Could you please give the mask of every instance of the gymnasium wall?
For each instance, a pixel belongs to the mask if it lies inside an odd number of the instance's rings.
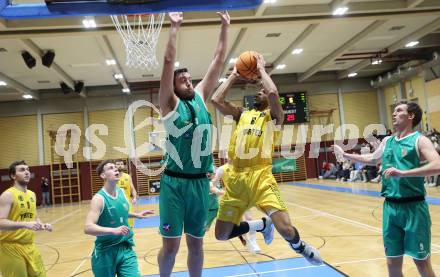
[[[84,131],[83,113],[57,113],[55,114],[46,114],[42,116],[43,124],[43,131],[44,153],[44,164],[51,164],[51,139],[49,135],[49,131],[57,131],[60,126],[64,124],[74,124],[78,126],[83,133]],[[78,160],[83,162],[84,158],[82,152],[82,151],[78,151]],[[85,140],[81,139],[80,144],[80,149],[82,149],[84,145],[84,141]]]
[[[440,132],[440,78],[438,78],[426,83],[427,98],[428,106],[430,112],[428,115],[429,121],[431,125],[431,127],[436,129]]]
[[[395,103],[402,100],[406,95],[406,99],[410,101],[414,101],[419,104],[423,111],[427,111],[427,117],[422,117],[423,129],[424,131],[425,129],[426,120],[429,120],[429,124],[433,127],[438,125],[440,127],[438,122],[439,116],[435,113],[439,111],[438,107],[440,104],[440,97],[435,97],[440,95],[439,91],[440,87],[438,79],[427,82],[425,82],[423,77],[419,76],[416,76],[408,80],[404,81],[404,94],[402,98],[400,85],[398,84],[389,85],[384,88],[385,102],[388,128],[392,128],[392,117],[393,107]]]
[[[50,179],[50,167],[48,164],[43,166],[30,166],[31,178],[28,188],[34,192],[37,196],[37,206],[41,203],[42,192],[41,191],[41,178],[46,177]],[[90,180],[91,180],[90,173],[90,162],[82,162],[79,164],[81,175],[80,173],[81,191],[81,200],[90,200],[92,197],[91,185]],[[12,181],[8,177],[8,168],[4,168],[0,170],[0,194],[7,189],[12,185]],[[135,182],[135,177],[133,181]]]
[[[38,146],[37,115],[32,115],[30,116],[0,117],[0,130],[2,130],[0,138],[0,168],[7,168],[12,161],[19,160],[25,160],[30,165],[39,165]]]
[[[401,100],[400,95],[400,91],[399,84],[393,84],[395,85],[391,85],[384,88],[385,103],[386,113],[386,122],[387,128],[391,129],[392,127],[392,121],[393,105],[397,102]]]
[[[371,124],[376,124],[380,123],[379,114],[377,95],[376,91],[364,91],[366,92],[348,93],[343,94],[344,115],[346,124],[353,124],[359,127],[359,137],[363,137],[364,128]]]

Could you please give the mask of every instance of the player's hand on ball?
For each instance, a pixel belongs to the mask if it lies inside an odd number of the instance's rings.
[[[257,66],[258,72],[264,71],[265,69],[265,61],[263,55],[262,55],[258,53],[255,55],[257,62]]]
[[[124,236],[128,235],[130,231],[129,227],[125,226],[119,226],[121,227],[114,228],[113,231],[113,235],[119,235]]]

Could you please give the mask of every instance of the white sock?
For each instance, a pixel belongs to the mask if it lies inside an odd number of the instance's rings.
[[[264,229],[265,225],[262,219],[260,219],[258,220],[248,221],[249,227],[249,231],[251,232],[260,231]]]

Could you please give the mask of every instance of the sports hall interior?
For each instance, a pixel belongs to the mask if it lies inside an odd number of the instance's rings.
[[[380,124],[392,130],[392,111],[400,100],[416,101],[424,112],[419,131],[437,138],[435,130],[440,130],[440,0],[265,0],[256,8],[229,11],[231,18],[226,56],[220,78],[230,75],[239,53],[250,50],[261,52],[266,62],[266,69],[276,84],[280,94],[305,92],[308,114],[306,123],[284,125],[292,134],[284,145],[275,147],[274,157],[279,158],[281,149],[294,151],[297,141],[305,141],[305,153],[296,159],[294,169],[275,174],[292,221],[301,231],[302,236],[319,249],[326,264],[315,268],[294,252],[277,233],[273,244],[268,246],[258,237],[262,252],[252,254],[239,240],[216,241],[213,227],[206,234],[204,276],[388,276],[382,238],[382,199],[380,195],[380,184],[365,179],[341,181],[334,178],[319,179],[324,162],[336,163],[330,147],[336,139],[358,139],[352,151],[359,152],[366,139],[364,131],[370,124]],[[156,213],[148,219],[135,221],[134,236],[140,269],[143,276],[158,276],[158,267],[156,257],[161,245],[158,201],[160,176],[146,176],[128,159],[126,131],[132,135],[136,154],[145,165],[153,169],[158,168],[163,155],[162,146],[165,136],[158,112],[158,95],[163,58],[170,25],[166,16],[157,43],[157,67],[151,70],[137,69],[126,66],[124,45],[109,16],[72,16],[68,17],[23,19],[0,18],[0,193],[12,186],[7,167],[15,160],[25,160],[30,167],[32,176],[29,188],[36,193],[39,217],[45,222],[53,223],[54,232],[36,232],[36,243],[42,254],[48,276],[92,276],[90,258],[95,238],[84,234],[84,223],[91,198],[103,186],[95,167],[104,159],[124,159],[140,198],[134,210],[154,209]],[[202,79],[212,59],[219,35],[220,21],[215,11],[184,12],[184,20],[177,39],[177,67],[187,67],[195,84]],[[435,273],[440,274],[440,190],[435,178],[425,186],[432,222],[432,262]],[[226,161],[219,154],[219,147],[228,143],[222,140],[222,127],[231,125],[209,102],[207,106],[216,128],[213,149],[215,163],[218,167]],[[58,139],[65,140],[65,151],[74,135],[79,138],[69,169],[55,148],[59,128],[65,124],[75,124],[73,131],[59,133]],[[245,96],[256,95],[256,83],[240,81],[233,86],[227,99],[237,106],[243,106]],[[187,276],[186,247],[182,242],[172,276]],[[41,177],[49,178],[51,206],[41,207]],[[153,104],[157,109],[144,105],[135,111],[131,125],[125,121],[129,107],[138,100],[145,100]],[[405,256],[403,270],[404,276],[419,276],[411,258]],[[314,140],[312,131],[315,125],[327,126],[330,131]],[[360,132],[345,132],[341,129],[343,124],[353,124]],[[55,56],[48,66],[42,64],[42,60],[50,50]],[[13,0],[17,4],[45,3],[37,0]],[[83,25],[83,19],[94,20],[96,27]],[[339,15],[333,15],[340,6],[349,8]],[[256,209],[251,209],[255,218],[263,215]],[[319,151],[310,151],[313,145],[319,145]]]

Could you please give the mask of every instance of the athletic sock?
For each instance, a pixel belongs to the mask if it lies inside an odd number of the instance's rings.
[[[234,226],[229,236],[229,239],[240,236],[241,235],[248,233],[250,229],[250,226],[248,222],[244,221],[242,223],[241,221],[239,225],[234,225]]]
[[[301,243],[300,236],[298,230],[294,227],[292,226],[293,230],[294,228],[295,234],[295,235],[293,239],[289,240],[287,240],[292,246],[293,248],[298,249],[301,247]]]
[[[263,231],[266,227],[266,218],[262,218],[262,219],[250,221],[248,221],[250,227],[250,231],[255,231],[259,232]]]

